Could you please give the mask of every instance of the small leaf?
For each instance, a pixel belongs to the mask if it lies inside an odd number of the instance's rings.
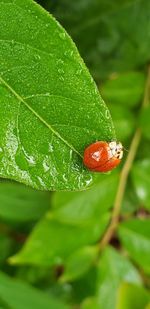
[[[133,165],[131,176],[132,174],[132,179],[135,190],[141,204],[149,210],[150,208],[150,176],[149,178],[150,172],[150,159],[142,159],[138,161]]]
[[[106,102],[111,103],[122,105],[128,107],[133,107],[140,103],[144,91],[145,83],[145,77],[143,73],[135,72],[131,72],[125,74],[119,75],[107,81],[106,82],[101,89],[102,95]]]
[[[98,252],[97,247],[84,247],[76,251],[70,256],[66,259],[64,267],[64,272],[60,279],[61,282],[70,281],[76,280],[77,279],[83,276],[83,274],[87,272],[92,265],[93,263],[96,259]]]
[[[50,207],[50,195],[46,192],[42,192],[33,190],[28,187],[14,183],[1,182],[0,185],[0,216],[3,220],[8,221],[24,222],[36,220],[40,218]]]
[[[146,304],[147,304],[150,299],[150,295],[147,290],[143,288],[138,286],[125,283],[123,283],[120,288],[119,291],[119,293],[117,305],[116,309],[144,309]]]
[[[48,309],[52,308],[59,309],[65,309],[69,308],[58,300],[52,297],[48,297],[46,293],[42,292],[39,290],[34,288],[29,285],[18,280],[15,280],[10,278],[6,275],[1,272],[0,275],[0,298],[12,309],[43,309]]]
[[[55,19],[31,0],[12,0],[6,1],[0,0],[1,10],[1,21],[0,25],[1,39],[0,70],[1,74],[0,81],[1,102],[0,119],[1,123],[0,142],[0,176],[6,178],[17,180],[38,189],[47,190],[82,190],[92,183],[93,177],[91,173],[83,167],[82,159],[84,148],[95,140],[110,140],[116,138],[109,112],[100,96],[95,84],[83,62],[72,40]]]
[[[122,223],[120,226],[118,231],[120,239],[123,245],[128,252],[131,257],[145,272],[150,273],[150,224],[149,220],[132,219]]]
[[[97,285],[97,301],[99,305],[99,308],[103,308],[108,309],[116,308],[118,293],[118,289],[120,285],[122,282],[135,283],[139,285],[141,284],[141,280],[139,275],[135,268],[134,267],[126,258],[122,256],[115,250],[110,247],[109,247],[105,249],[99,262],[99,275]]]

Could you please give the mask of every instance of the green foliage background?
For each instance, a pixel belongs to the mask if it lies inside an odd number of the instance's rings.
[[[40,58],[29,50],[20,48],[11,40],[11,27],[6,28],[11,19],[11,10],[9,6],[13,1],[0,1],[0,17],[5,21],[4,10],[9,20],[6,26],[1,29],[2,54],[1,71],[3,79],[7,78],[7,84],[1,83],[0,93],[1,97],[0,114],[1,129],[0,136],[0,218],[0,308],[5,309],[70,309],[150,309],[150,108],[149,104],[150,94],[150,2],[146,0],[81,0],[77,1],[63,0],[38,0],[39,4],[52,13],[72,38],[96,83],[107,106],[104,105],[93,82],[74,45],[63,29],[58,27],[54,20],[50,21],[57,33],[52,37],[43,30],[49,19],[48,14],[38,25],[26,15],[24,20],[24,11],[18,15],[19,0],[15,0],[16,7],[14,22],[22,20],[22,29],[16,26],[15,38],[19,37],[23,27],[27,27],[29,32],[33,30],[30,42],[33,47],[47,49],[52,46],[53,57],[49,59],[48,55],[40,52]],[[35,123],[29,112],[23,107],[20,113],[20,130],[24,147],[35,154],[39,167],[30,166],[29,172],[31,183],[23,173],[16,172],[12,155],[13,150],[8,143],[5,150],[5,164],[9,162],[5,171],[2,156],[2,148],[5,132],[5,123],[15,117],[19,97],[14,98],[14,93],[7,93],[9,81],[21,92],[24,101],[31,88],[37,95],[48,89],[54,90],[55,98],[51,101],[47,98],[29,99],[29,106],[33,108],[40,106],[36,111],[45,119],[56,120],[55,129],[58,133],[54,138],[54,157],[49,161],[44,161],[50,136],[40,122]],[[107,107],[108,107],[114,124],[117,139],[121,141],[127,151],[120,167],[110,173],[96,176],[84,169],[81,158],[85,145],[98,139],[110,140],[115,137],[114,129]],[[103,240],[109,229],[118,190],[121,180],[123,167],[128,157],[134,153],[134,159],[131,164],[121,206],[115,231],[103,246]],[[41,176],[41,161],[51,165],[52,175]],[[17,165],[26,171],[26,163],[20,150],[17,154]],[[17,64],[27,66],[28,61],[33,64],[29,69],[20,67],[14,76],[10,69]],[[39,191],[13,181],[14,180],[28,184],[32,187],[45,190]],[[39,42],[34,32],[35,26],[39,28]],[[12,45],[3,43],[8,35]],[[62,61],[56,64],[57,56],[67,65],[62,67]],[[69,52],[69,58],[62,58],[63,52]],[[74,153],[70,160],[68,145]],[[133,142],[138,135],[138,148]],[[35,81],[34,66],[39,77]],[[39,113],[44,105],[46,112]],[[28,37],[22,36],[22,44]],[[60,95],[63,103],[59,107]],[[34,10],[27,13],[34,16]],[[19,5],[27,5],[24,0]],[[69,127],[59,127],[59,123]],[[53,72],[47,71],[50,65]],[[87,185],[94,183],[88,190]],[[4,75],[6,66],[8,75]],[[72,116],[70,117],[70,105],[72,110]],[[53,173],[57,168],[60,173]],[[42,176],[38,183],[37,177]],[[78,70],[78,77],[74,74]],[[100,109],[96,108],[100,102]],[[57,191],[44,191],[48,189]],[[63,141],[59,135],[63,136]]]

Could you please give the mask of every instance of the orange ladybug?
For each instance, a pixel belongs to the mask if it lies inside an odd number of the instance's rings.
[[[85,166],[92,171],[99,172],[106,172],[110,171],[119,165],[123,156],[123,147],[121,143],[119,142],[113,141],[109,142],[103,141],[99,141],[89,145],[86,149],[85,148],[83,161]]]

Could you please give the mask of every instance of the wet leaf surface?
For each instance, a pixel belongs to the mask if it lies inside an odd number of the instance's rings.
[[[0,1],[1,10],[0,37],[1,48],[0,53],[1,74],[0,81],[0,119],[1,123],[0,142],[0,176],[13,179],[24,183],[38,189],[47,190],[80,190],[85,188],[94,181],[92,174],[83,167],[82,160],[84,147],[96,140],[109,140],[114,139],[114,131],[109,112],[100,96],[95,84],[78,53],[77,49],[69,36],[54,18],[36,4],[30,0]]]

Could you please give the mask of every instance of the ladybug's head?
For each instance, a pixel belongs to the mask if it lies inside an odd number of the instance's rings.
[[[121,160],[123,156],[123,147],[121,143],[119,142],[113,141],[109,143],[110,153],[111,151],[111,156],[116,158],[120,160]]]

